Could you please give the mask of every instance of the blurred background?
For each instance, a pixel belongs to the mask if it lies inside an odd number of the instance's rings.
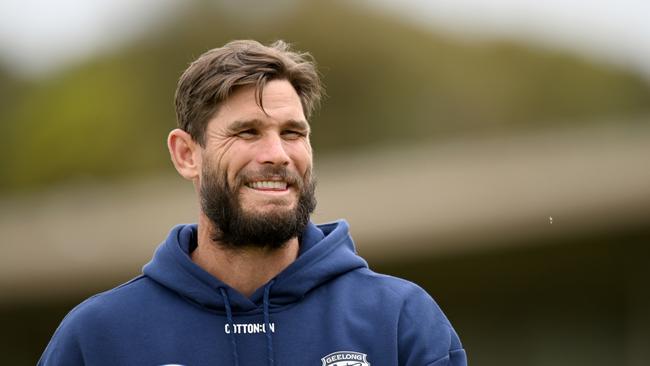
[[[315,55],[329,95],[311,122],[319,183],[316,222],[348,218],[359,250],[375,270],[410,279],[426,288],[444,309],[464,342],[471,365],[650,365],[650,69],[650,4],[641,0],[564,1],[500,0],[262,1],[116,0],[74,1],[3,0],[0,4],[0,267],[0,353],[8,365],[34,365],[63,316],[84,298],[135,277],[174,224],[194,221],[198,211],[192,187],[175,174],[165,146],[166,134],[175,126],[173,99],[176,81],[186,66],[203,52],[233,39],[254,38],[265,43],[282,38]]]

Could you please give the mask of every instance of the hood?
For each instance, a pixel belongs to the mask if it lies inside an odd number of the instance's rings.
[[[347,222],[342,220],[317,226],[310,222],[300,239],[300,249],[298,258],[276,277],[260,288],[249,299],[213,276],[194,263],[190,258],[189,253],[197,244],[197,227],[195,224],[174,226],[167,238],[157,249],[152,260],[142,268],[144,275],[185,298],[210,309],[224,311],[227,305],[221,291],[225,291],[232,311],[243,312],[261,310],[266,288],[268,292],[268,307],[277,308],[300,300],[310,291],[338,276],[359,268],[367,267],[367,263],[356,253]]]

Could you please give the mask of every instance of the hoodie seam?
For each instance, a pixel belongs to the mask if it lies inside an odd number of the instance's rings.
[[[122,289],[130,286],[133,285],[146,277],[148,277],[143,274],[141,274],[113,288],[99,293],[92,296],[82,303],[81,305],[90,301],[91,300],[103,297],[110,294],[117,292]]]
[[[73,316],[84,308],[106,296],[111,294],[140,280],[144,279],[145,276],[141,274],[133,278],[128,281],[117,286],[111,289],[91,296],[76,306],[65,315],[62,320],[60,324],[54,332],[52,338],[56,337],[60,332],[67,320],[73,317]]]
[[[426,363],[427,366],[433,365],[442,360],[446,359],[451,359],[451,353],[461,351],[465,352],[464,351],[466,350],[462,347],[458,348],[452,349],[450,349],[448,353],[445,355],[444,355],[433,361]]]
[[[407,315],[405,313],[406,304],[409,298],[408,296],[404,296],[404,294],[401,294],[392,287],[387,287],[389,291],[393,292],[397,296],[402,298],[400,306],[400,310],[398,315],[397,322],[398,342],[397,344],[398,350],[397,354],[399,354],[400,343],[401,333],[400,329],[403,315]],[[442,325],[452,334],[452,329],[451,325],[447,322],[436,318],[434,324],[438,325],[438,326]],[[452,352],[451,348],[446,354],[438,358],[433,361],[427,363],[424,365],[432,365],[439,361],[451,356],[448,355]],[[414,284],[412,285],[418,288],[420,287]],[[387,277],[392,277],[391,275]],[[459,349],[463,349],[462,347]]]

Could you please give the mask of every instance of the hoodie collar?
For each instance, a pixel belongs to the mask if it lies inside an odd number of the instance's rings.
[[[345,220],[317,226],[310,222],[300,238],[299,257],[272,280],[273,285],[268,294],[271,308],[285,305],[298,301],[308,292],[322,284],[347,272],[367,266],[366,262],[356,254],[353,241],[349,234],[349,226]],[[226,291],[233,311],[238,312],[260,311],[262,306],[265,286],[261,287],[248,298],[241,294],[207,272],[193,262],[188,254],[196,247],[197,233],[196,224],[174,226],[167,238],[157,249],[152,260],[144,266],[143,273],[163,286],[204,307],[225,312],[225,305],[221,290]]]

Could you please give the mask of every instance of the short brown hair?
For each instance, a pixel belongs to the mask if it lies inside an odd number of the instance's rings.
[[[266,82],[277,79],[285,79],[291,83],[300,98],[305,115],[309,117],[318,104],[322,94],[321,82],[312,57],[307,53],[293,51],[287,43],[280,40],[266,46],[252,40],[237,40],[228,43],[222,47],[207,51],[191,64],[180,77],[175,95],[175,105],[178,126],[191,135],[194,140],[203,145],[207,123],[217,111],[219,106],[239,87],[251,85],[256,86],[256,102],[263,110],[262,93]]]

